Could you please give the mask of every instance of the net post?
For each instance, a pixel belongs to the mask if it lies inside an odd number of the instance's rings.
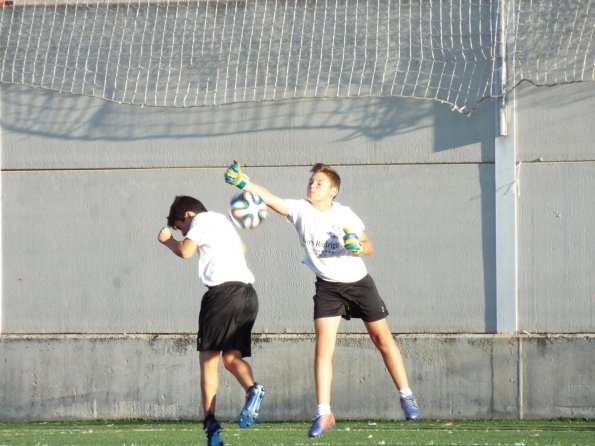
[[[508,74],[508,70],[513,62],[514,48],[513,34],[509,31],[514,29],[514,13],[511,0],[499,0],[499,30],[501,65],[500,88],[498,104],[499,134],[495,139],[494,171],[495,179],[495,221],[496,243],[496,333],[516,333],[518,329],[517,216],[517,197],[519,192],[518,169],[516,158],[514,91],[509,82],[514,82],[514,69]]]
[[[507,109],[507,101],[506,97],[508,64],[508,41],[507,37],[509,14],[509,2],[506,0],[500,0],[496,11],[497,17],[497,22],[498,36],[497,40],[498,48],[498,59],[500,76],[499,76],[497,96],[498,98],[498,120],[499,136],[508,136]]]

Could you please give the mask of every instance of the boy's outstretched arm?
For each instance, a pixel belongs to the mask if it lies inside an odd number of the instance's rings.
[[[287,204],[285,200],[275,195],[263,186],[251,181],[247,175],[243,173],[238,162],[234,161],[228,168],[225,173],[225,181],[229,184],[233,185],[243,190],[254,193],[260,196],[267,206],[283,216],[287,216],[289,212]]]

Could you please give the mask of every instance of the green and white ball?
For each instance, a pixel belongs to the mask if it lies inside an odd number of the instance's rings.
[[[267,206],[259,195],[247,191],[243,191],[232,198],[230,202],[230,207],[229,214],[233,222],[239,227],[245,229],[253,229],[259,226],[267,216]]]

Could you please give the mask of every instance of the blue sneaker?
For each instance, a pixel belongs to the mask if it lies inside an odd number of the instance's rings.
[[[413,395],[408,396],[400,398],[400,403],[405,416],[406,420],[415,420],[421,417],[421,412]]]
[[[206,435],[207,439],[207,446],[224,446],[224,444],[220,437],[220,433],[222,429],[219,423],[216,419],[212,418],[213,419],[209,420],[205,428],[203,429]]]
[[[335,416],[331,413],[324,415],[319,415],[314,418],[310,429],[308,432],[308,437],[319,437],[323,435],[326,431],[332,428],[335,424]]]
[[[260,406],[265,394],[265,389],[263,385],[256,383],[247,392],[245,404],[239,416],[239,424],[240,428],[244,429],[254,424],[258,415]]]

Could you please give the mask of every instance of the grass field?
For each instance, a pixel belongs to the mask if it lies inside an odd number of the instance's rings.
[[[387,446],[406,445],[506,446],[595,446],[595,420],[580,419],[530,420],[500,420],[496,421],[476,420],[435,421],[427,420],[407,423],[403,421],[351,421],[339,420],[336,426],[321,438],[311,439],[306,436],[309,423],[284,422],[274,423],[259,423],[246,430],[242,430],[234,423],[223,423],[222,437],[226,446],[336,446],[383,445]],[[21,446],[87,445],[116,446],[177,446],[206,444],[200,423],[184,421],[172,422],[137,420],[113,421],[8,423],[0,423],[0,445]]]

